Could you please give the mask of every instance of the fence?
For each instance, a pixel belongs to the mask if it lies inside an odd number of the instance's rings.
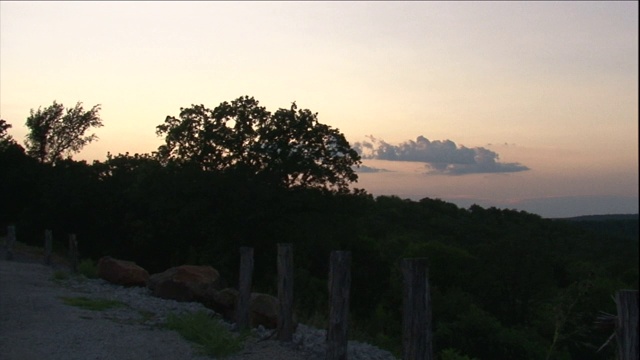
[[[425,259],[404,259],[403,271],[405,282],[403,352],[405,360],[432,360],[430,306],[429,289],[427,277],[426,263]],[[330,303],[329,316],[329,325],[327,331],[327,343],[326,360],[347,360],[348,328],[348,320],[351,284],[351,253],[347,251],[333,251],[330,255],[329,286]],[[277,331],[277,338],[282,341],[291,341],[294,330],[293,313],[293,248],[291,244],[278,244],[278,293],[279,307]],[[240,329],[249,327],[250,301],[254,263],[252,247],[240,247],[239,293],[237,307],[237,321]],[[78,260],[78,242],[75,234],[70,234],[68,240],[68,253],[71,272],[77,272]],[[44,239],[44,263],[50,266],[52,253],[52,232],[46,229]],[[9,226],[7,241],[7,260],[13,259],[13,249],[16,239],[14,226]]]
[[[433,360],[431,341],[431,317],[429,288],[427,276],[426,259],[405,259],[403,263],[404,287],[404,309],[403,360]],[[325,360],[348,360],[348,321],[351,285],[351,253],[347,251],[332,251],[330,255],[329,284],[329,322],[327,330],[326,351]],[[277,260],[278,274],[278,325],[276,330],[277,338],[282,341],[291,341],[293,333],[293,250],[292,244],[278,244],[278,256]],[[249,301],[251,290],[251,280],[254,263],[252,248],[242,247],[240,251],[239,294],[237,306],[237,319],[239,328],[249,327]]]
[[[404,360],[433,360],[431,303],[427,263],[427,258],[402,259],[403,291],[403,323],[402,352]],[[348,328],[348,320],[351,280],[351,253],[347,251],[332,251],[330,255],[329,284],[329,322],[327,332],[325,360],[347,360]],[[639,358],[638,297],[638,290],[621,290],[615,296],[618,312],[616,334],[618,346],[619,360],[635,360]],[[279,340],[290,341],[292,337],[293,273],[292,244],[278,244],[278,298],[280,302],[277,331]],[[253,248],[244,248],[241,252],[241,264],[240,279],[240,298],[250,297],[250,286],[242,285],[253,267]],[[244,258],[250,256],[250,260]]]
[[[14,247],[16,241],[15,226],[8,226],[7,230],[6,245],[6,259],[9,260],[13,260],[13,245]]]
[[[639,322],[639,296],[637,290],[621,290],[616,293],[615,300],[617,307],[618,316],[617,317],[616,336],[619,358],[621,360],[636,360],[640,358],[639,347],[639,330],[638,326]]]
[[[68,253],[68,258],[71,272],[76,273],[78,269],[79,258],[78,243],[75,234],[69,234]],[[6,245],[6,260],[13,260],[15,256],[14,253],[14,247],[16,243],[16,227],[10,224],[7,228],[7,235],[5,241]],[[53,250],[53,240],[52,231],[47,229],[44,233],[44,248],[43,263],[46,265],[51,265]]]
[[[401,264],[403,279],[403,325],[402,348],[404,360],[433,360],[431,304],[427,265],[427,260],[423,258],[416,259],[403,259]],[[327,348],[325,360],[347,360],[348,328],[348,321],[351,281],[351,253],[347,251],[332,251],[330,255],[329,284],[329,323],[327,331]],[[615,299],[618,313],[616,331],[619,359],[624,360],[639,359],[638,290],[622,290],[616,293]],[[277,333],[277,338],[282,341],[291,341],[293,333],[293,250],[292,244],[278,244],[278,297],[279,303]],[[249,327],[250,301],[254,263],[253,256],[253,248],[240,247],[239,293],[237,307],[237,322],[240,329]],[[78,243],[75,234],[69,234],[69,252],[70,270],[77,273],[78,259]],[[6,257],[8,261],[14,258],[13,250],[16,240],[15,226],[9,226],[6,239]],[[45,230],[44,264],[51,264],[52,246],[52,236],[50,230]]]

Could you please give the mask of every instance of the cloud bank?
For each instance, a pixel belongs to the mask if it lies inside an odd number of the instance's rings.
[[[499,163],[499,155],[495,152],[482,147],[470,148],[459,146],[450,140],[438,141],[440,140],[431,141],[421,135],[414,141],[410,140],[398,145],[392,145],[368,135],[370,141],[356,142],[353,147],[363,159],[375,159],[393,161],[408,161],[425,163],[428,174],[460,175],[490,173],[505,173],[525,171],[530,168],[518,163]]]
[[[372,173],[385,172],[389,172],[389,170],[379,168],[371,167],[363,165],[361,165],[357,168],[353,170],[356,170],[357,172],[364,173]]]

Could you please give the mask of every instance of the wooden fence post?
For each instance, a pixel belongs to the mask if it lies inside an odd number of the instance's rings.
[[[239,291],[237,309],[236,313],[238,328],[242,330],[250,328],[250,305],[252,281],[252,276],[254,265],[253,248],[247,247],[240,247],[240,251],[241,259],[240,263],[239,282],[238,289]]]
[[[15,243],[16,239],[15,226],[13,225],[9,225],[7,229],[6,247],[7,249],[6,256],[6,260],[13,260],[13,247]]]
[[[44,257],[44,264],[47,265],[51,265],[52,247],[52,231],[47,229],[46,231],[45,229],[45,241],[44,250],[45,248]]]
[[[617,317],[616,336],[619,358],[621,360],[636,360],[640,357],[639,348],[639,330],[638,326],[639,320],[639,296],[637,290],[621,290],[616,293],[615,300],[617,307]]]
[[[351,267],[351,253],[347,251],[332,251],[330,258],[329,286],[330,304],[329,324],[327,332],[327,343],[326,360],[347,360],[348,356],[348,323],[350,292],[351,278],[350,265]]]
[[[404,282],[403,301],[403,360],[432,360],[433,356],[432,352],[431,315],[430,292],[428,280],[427,259],[423,258],[417,258],[413,259],[403,259],[402,264],[402,270]]]
[[[293,259],[292,244],[278,244],[278,256],[277,260],[278,280],[278,292],[279,308],[277,328],[277,338],[281,341],[292,341],[293,333],[293,289]]]
[[[70,268],[72,273],[77,273],[78,267],[78,252],[76,236],[75,234],[70,234],[69,237],[69,250]]]

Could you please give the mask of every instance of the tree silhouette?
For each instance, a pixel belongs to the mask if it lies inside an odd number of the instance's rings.
[[[86,131],[92,127],[102,127],[102,121],[99,116],[100,104],[85,112],[80,101],[74,107],[66,109],[66,115],[63,104],[59,104],[54,101],[52,105],[44,109],[39,108],[35,112],[32,108],[25,124],[30,130],[25,142],[27,149],[27,154],[44,163],[54,163],[63,158],[63,155],[71,156],[71,154],[79,152],[85,145],[98,138],[95,134],[85,136]]]
[[[167,116],[165,122],[156,128],[159,136],[165,135],[165,144],[159,147],[157,154],[162,161],[195,162],[206,170],[232,170],[286,187],[309,187],[345,191],[350,183],[358,180],[352,167],[360,165],[360,158],[339,130],[318,122],[317,114],[307,109],[299,110],[294,102],[289,109],[280,109],[272,114],[263,107],[252,97],[244,96],[230,102],[224,102],[212,110],[200,105],[193,105],[189,108],[182,108],[179,117]]]
[[[7,120],[1,119],[0,120],[0,150],[4,150],[8,148],[10,146],[15,144],[15,141],[12,137],[12,136],[8,134],[7,130],[13,126],[6,121]]]

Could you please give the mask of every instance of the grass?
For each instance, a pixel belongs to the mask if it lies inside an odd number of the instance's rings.
[[[69,273],[65,271],[58,270],[53,273],[52,278],[53,280],[58,281],[67,280],[69,277]]]
[[[44,258],[44,254],[45,252],[43,248],[26,244],[18,241],[16,241],[13,246],[14,251],[23,253],[33,258]],[[92,259],[83,259],[78,265],[78,274],[90,279],[94,279],[98,278],[97,265]],[[66,255],[54,251],[51,255],[51,260],[56,263],[60,264],[69,265],[69,261]],[[57,281],[61,281],[69,279],[70,275],[68,272],[60,271],[59,270],[54,272],[53,276],[53,280]],[[0,242],[6,243],[5,238],[0,238]],[[54,243],[55,246],[58,243]]]
[[[443,360],[478,360],[475,358],[471,358],[465,355],[460,354],[458,350],[450,348],[446,349],[445,349],[440,352],[440,359]]]
[[[196,344],[200,351],[208,356],[225,357],[233,354],[239,351],[243,348],[243,341],[246,335],[235,335],[228,330],[217,320],[211,317],[204,311],[194,313],[179,315],[172,314],[167,318],[166,327],[179,333],[183,338]]]
[[[77,307],[88,310],[97,311],[103,311],[108,309],[122,307],[126,305],[118,301],[102,299],[91,299],[84,297],[61,297],[64,303],[68,305]]]
[[[98,279],[97,266],[93,260],[89,259],[83,259],[78,265],[78,270],[77,274],[73,274],[68,271],[60,270],[54,271],[51,280],[59,284],[63,284],[67,280],[73,277],[75,280],[82,281],[88,279]]]
[[[78,273],[85,276],[85,277],[90,279],[94,279],[98,278],[98,275],[97,266],[93,260],[89,259],[83,259],[78,265]]]
[[[16,241],[13,246],[14,251],[23,253],[33,258],[44,258],[45,251],[43,247],[28,245],[20,241]],[[55,240],[53,244],[54,248],[51,257],[52,262],[58,263],[60,264],[69,265],[68,257],[65,253],[65,249],[59,248],[60,245]]]
[[[140,310],[138,310],[138,312],[141,318],[140,321],[141,323],[145,323],[150,320],[155,316],[155,313],[150,311]]]

